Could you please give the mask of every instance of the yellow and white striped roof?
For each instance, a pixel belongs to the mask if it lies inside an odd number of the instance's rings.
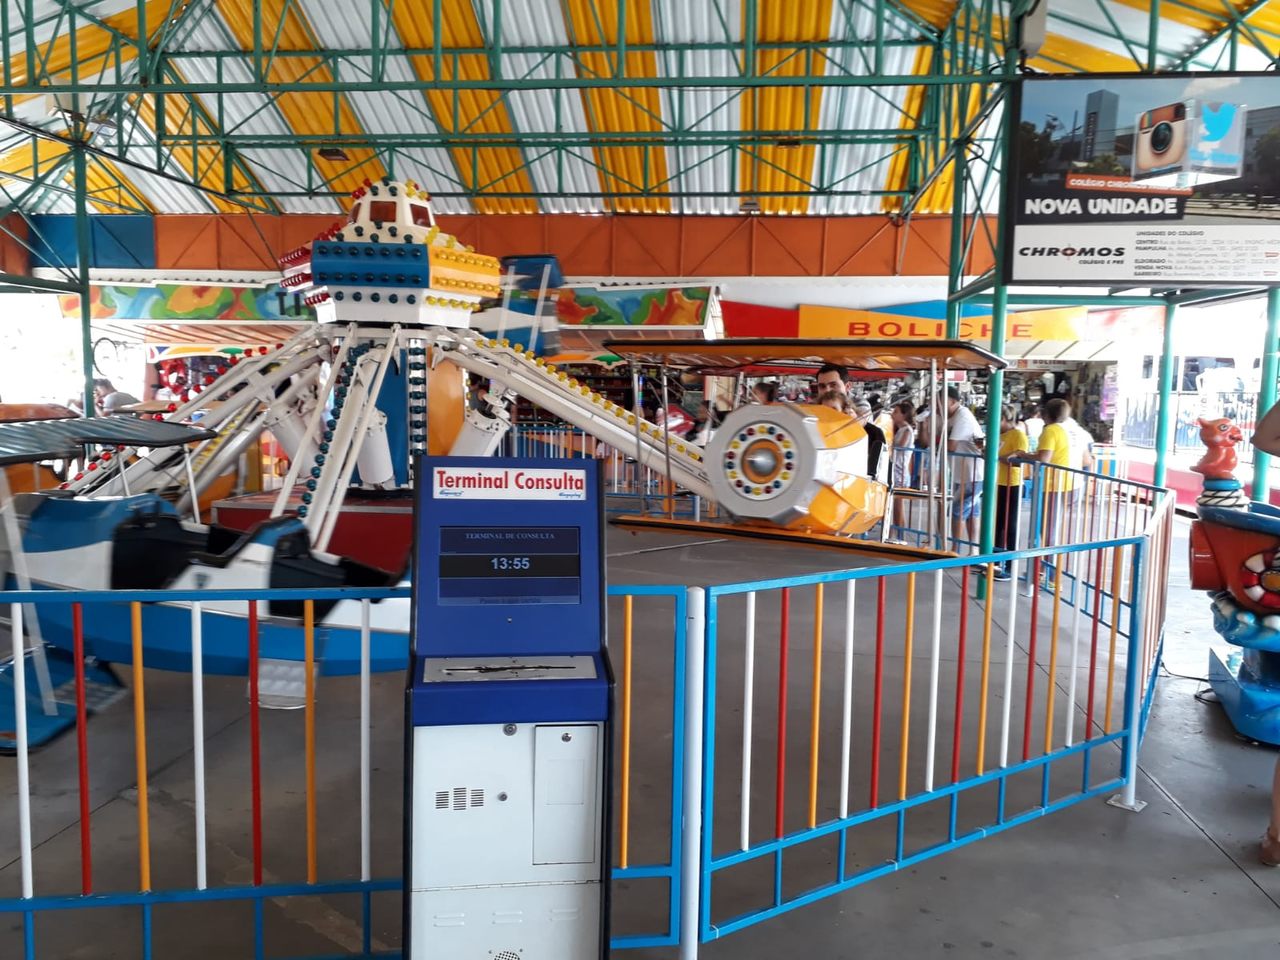
[[[625,10],[625,42],[647,48],[624,53],[629,76],[732,75],[738,68],[733,51],[679,48],[680,44],[742,40],[751,21],[756,42],[820,41],[876,35],[878,3],[849,0],[758,0],[749,19],[742,0],[528,0],[502,3],[501,53],[491,37],[492,0],[439,0],[441,22],[432,23],[433,0],[262,0],[262,21],[282,50],[368,49],[373,35],[375,1],[384,46],[420,50],[443,45],[493,49],[505,76],[526,77],[528,86],[502,94],[488,90],[240,94],[190,106],[170,97],[166,128],[276,136],[326,134],[337,122],[346,134],[369,137],[370,147],[346,147],[347,162],[310,158],[317,173],[345,192],[388,171],[376,148],[378,136],[443,131],[516,136],[523,131],[653,134],[665,127],[728,134],[766,130],[912,129],[922,124],[922,87],[612,88],[555,91],[538,85],[566,63],[506,49],[531,45],[607,46],[619,43],[618,12]],[[460,190],[475,196],[437,198],[442,213],[738,213],[743,198],[758,195],[763,212],[836,215],[884,212],[899,201],[878,195],[808,195],[811,183],[836,180],[851,191],[903,191],[909,174],[905,151],[895,143],[763,143],[746,152],[678,137],[664,148],[590,144],[541,156],[518,145],[480,149],[475,180],[467,147],[416,146],[399,150],[394,172],[437,191]],[[1045,0],[1050,6],[1048,39],[1029,67],[1048,72],[1134,71],[1146,66],[1153,2],[1158,4],[1155,68],[1228,69],[1233,29],[1241,39],[1234,55],[1237,70],[1264,69],[1280,51],[1280,0]],[[127,137],[111,136],[89,164],[90,204],[96,212],[208,213],[238,211],[238,204],[191,187],[224,183],[222,151],[212,142],[164,154],[163,176],[142,168],[155,166],[156,98],[135,95]],[[108,56],[111,37],[138,35],[137,0],[75,0],[78,9],[98,20],[68,34],[64,0],[34,0],[31,30],[38,61],[49,76],[68,75],[74,50],[80,78],[126,66],[135,49],[126,43]],[[251,0],[148,0],[145,13],[152,35],[176,9],[185,16],[176,29],[184,51],[251,50],[255,39]],[[36,173],[65,166],[60,184],[23,204],[26,210],[73,210],[66,146],[31,139],[0,124],[0,186],[11,194]],[[958,12],[955,0],[885,0],[903,12],[881,22],[885,74],[920,75],[938,66],[910,18],[941,28]],[[234,171],[234,185],[274,193],[304,192],[308,183],[307,152],[245,148]],[[866,48],[833,49],[823,63],[767,47],[756,50],[757,70],[782,75],[872,71]],[[250,61],[180,59],[183,80],[202,83],[250,81]],[[27,77],[25,3],[11,3],[9,72],[16,84]],[[387,81],[431,81],[432,57],[386,57]],[[320,58],[273,60],[268,80],[283,83],[328,70]],[[338,202],[330,196],[289,196],[275,201],[281,212],[337,212]],[[571,61],[580,73],[611,76],[610,52],[582,52]],[[936,182],[916,210],[942,213],[951,207],[951,187],[945,176]],[[24,121],[57,130],[50,105],[29,101],[14,107]],[[448,67],[469,80],[487,79],[490,58],[464,55]],[[203,18],[185,9],[193,3],[212,5]]]

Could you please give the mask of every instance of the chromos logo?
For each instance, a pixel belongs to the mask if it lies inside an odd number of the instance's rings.
[[[1058,257],[1077,258],[1124,257],[1126,250],[1125,246],[1105,247],[1035,247],[1027,246],[1019,249],[1018,254],[1025,257]]]

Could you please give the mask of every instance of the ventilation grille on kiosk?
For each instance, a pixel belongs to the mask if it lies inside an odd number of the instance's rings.
[[[508,950],[503,950],[494,955],[493,960],[521,960],[520,954],[514,951]]]
[[[463,811],[483,807],[485,803],[485,793],[483,788],[474,788],[456,787],[451,790],[440,790],[435,793],[435,809],[440,810],[446,810]]]

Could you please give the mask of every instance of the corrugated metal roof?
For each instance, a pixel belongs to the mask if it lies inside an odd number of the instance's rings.
[[[764,212],[854,214],[893,210],[899,201],[872,193],[903,188],[909,176],[904,147],[919,122],[921,87],[775,88],[746,92],[729,80],[723,88],[554,90],[538,85],[577,70],[607,78],[617,66],[612,49],[578,53],[573,57],[508,52],[512,46],[615,45],[620,13],[626,20],[626,72],[646,76],[718,75],[731,78],[741,67],[732,51],[676,49],[679,45],[741,39],[746,28],[742,0],[630,0],[625,5],[591,0],[441,0],[440,23],[432,22],[430,0],[382,5],[383,45],[427,50],[435,43],[501,52],[500,61],[479,52],[442,62],[442,74],[483,81],[496,61],[506,77],[525,78],[529,86],[502,94],[490,90],[318,93],[205,97],[203,129],[287,139],[298,134],[323,135],[337,125],[354,137],[449,132],[512,138],[474,153],[466,145],[404,145],[385,157],[358,143],[346,148],[350,161],[322,161],[299,150],[243,146],[237,186],[262,186],[285,212],[339,212],[337,200],[310,195],[329,178],[343,191],[389,168],[437,193],[478,191],[479,198],[437,197],[439,212],[501,211],[737,213],[742,199],[758,196]],[[759,0],[754,34],[760,42],[884,37],[883,69],[892,74],[926,71],[930,62],[911,17],[941,27],[955,14],[956,0],[904,0],[877,25],[874,6],[838,0]],[[1048,41],[1029,65],[1048,72],[1134,70],[1145,57],[1152,0],[1051,0]],[[1225,38],[1206,44],[1208,36],[1249,11],[1234,64],[1241,70],[1263,69],[1280,49],[1280,1],[1255,8],[1249,0],[1167,0],[1160,5],[1158,68],[1169,69],[1189,57],[1198,70],[1229,65]],[[261,0],[272,39],[283,51],[369,48],[373,26],[369,0]],[[171,46],[200,51],[245,49],[253,34],[249,0],[201,0],[207,16],[187,13]],[[137,33],[137,0],[77,0],[76,9],[108,22],[110,31],[83,22],[74,42],[82,71],[99,67],[114,32],[127,38]],[[872,73],[871,44],[800,56],[757,48],[755,70],[779,75]],[[152,173],[117,166],[124,188],[158,211],[190,213],[237,207]],[[56,75],[71,57],[67,0],[32,0],[40,57]],[[221,180],[220,148],[211,143],[194,150],[178,146],[169,153],[165,172]],[[247,61],[184,59],[182,73],[194,82],[252,82]],[[154,103],[143,97],[136,137],[125,150],[127,160],[152,163]],[[432,79],[432,56],[383,60],[388,83]],[[824,145],[804,138],[805,132],[854,130],[904,131],[875,142]],[[281,57],[270,66],[270,80],[285,81],[328,68],[320,62]],[[21,51],[9,64],[15,77],[25,77],[25,3],[11,3],[10,27]],[[665,147],[588,141],[589,134],[630,133],[682,141]],[[941,213],[950,207],[950,185],[944,173],[916,210]],[[22,137],[0,135],[0,178],[28,148]],[[158,31],[171,11],[170,0],[145,0],[148,30]],[[576,138],[556,149],[518,144],[523,133]],[[735,141],[739,131],[790,131],[787,141]],[[42,210],[71,209],[69,197],[45,193],[36,204]],[[372,59],[345,60],[343,70],[370,73]],[[58,121],[49,103],[34,121],[54,129]],[[110,193],[113,174],[104,165],[98,186]],[[127,68],[135,47],[125,42],[119,56]],[[538,201],[497,194],[533,193]],[[40,112],[38,97],[22,109]],[[1272,57],[1247,41],[1272,47]]]
[[[137,188],[138,192],[145,197],[156,210],[163,213],[194,214],[215,212],[217,207],[205,194],[195,188],[138,167],[120,167],[120,174]],[[155,166],[155,132],[140,119],[138,125],[125,149],[124,157],[144,166]],[[171,169],[164,172],[181,175],[181,169]]]
[[[472,152],[464,146],[451,149],[460,180],[483,195],[474,200],[475,209],[485,212],[519,213],[537,211],[537,201],[523,196],[500,196],[507,193],[526,194],[534,189],[520,148],[502,145]],[[440,24],[403,4],[392,6],[391,16],[400,40],[410,48],[425,49],[434,46],[437,36],[442,42],[476,49],[491,46],[484,23],[469,0],[442,0]],[[504,99],[496,91],[480,89],[448,90],[427,88],[425,95],[441,129],[458,132],[472,130],[480,134],[501,136],[513,133],[511,121]],[[489,58],[478,55],[442,58],[439,74],[473,82],[489,78]],[[412,66],[420,79],[431,81],[436,75],[437,65],[433,57],[414,57]]]
[[[35,36],[38,41],[44,41],[53,35],[55,27],[61,18],[64,22],[68,14],[68,5],[66,0],[30,0],[35,26]],[[81,0],[74,5],[82,12],[104,19],[114,14],[135,9],[137,0]],[[13,8],[10,12],[11,22],[25,29],[26,21],[26,3],[9,0]]]
[[[1056,0],[1049,6],[1049,27],[1053,33],[1132,60],[1133,55],[1145,58],[1147,33],[1149,28],[1149,13],[1117,2],[1100,7],[1096,0]],[[1203,36],[1202,32],[1171,19],[1161,24],[1159,46],[1162,52],[1157,62],[1161,69],[1171,68],[1179,57],[1190,52]],[[1118,36],[1107,36],[1107,32],[1118,33]],[[1135,44],[1135,38],[1143,38]]]
[[[666,150],[647,146],[607,146],[594,149],[596,161],[602,169],[602,181],[605,191],[613,195],[607,201],[606,208],[618,212],[658,213],[671,211],[670,200],[654,193],[663,193],[669,180]],[[631,44],[654,44],[654,20],[652,6],[641,2],[624,5],[596,4],[589,0],[564,0],[567,34],[578,44],[614,47],[623,32]],[[588,122],[594,130],[653,132],[660,130],[664,120],[659,90],[651,88],[615,89],[607,86],[588,88],[583,94]],[[601,79],[617,75],[619,65],[617,53],[596,51],[580,53],[578,59],[582,69]],[[658,72],[656,53],[624,51],[626,75],[652,77]]]
[[[907,149],[908,139],[904,137],[896,141],[879,144],[840,144],[816,151],[814,183],[845,191],[867,191],[861,195],[818,195],[811,199],[810,213],[844,215],[878,213],[884,208],[881,197],[871,192],[881,190],[891,179],[892,159]],[[845,87],[824,92],[818,125],[822,130],[909,130],[918,126],[918,119],[907,110],[908,87]],[[854,7],[852,19],[844,4],[835,4],[831,33],[832,37],[862,37],[875,35],[875,14],[863,7]],[[863,74],[874,65],[874,52],[861,47],[833,50],[826,71],[830,76],[845,73]],[[883,52],[885,73],[909,73],[917,55],[915,46],[886,46]],[[909,38],[903,24],[887,20],[882,28],[887,41]]]
[[[291,128],[274,105],[257,98],[242,96],[226,96],[221,104],[204,102],[205,109],[216,117],[221,108],[225,131],[255,135],[290,136]],[[273,150],[253,151],[245,150],[243,154],[263,188],[271,192],[289,193],[309,189],[308,172],[304,156],[297,151]],[[199,21],[187,42],[191,50],[225,50],[235,40],[219,17],[212,13]],[[290,197],[281,197],[277,202],[283,211],[294,213],[339,213],[342,207],[330,197]],[[194,82],[211,83],[217,81],[217,71],[213,60],[187,59],[181,65],[186,77]],[[251,83],[252,75],[247,63],[228,59],[223,64],[224,83]]]
[[[606,207],[598,197],[573,196],[598,192],[601,181],[589,147],[557,153],[546,149],[526,149],[526,157],[535,187],[544,197],[540,208],[552,213],[594,213],[603,211]],[[538,89],[512,91],[507,98],[513,128],[518,131],[562,132],[569,134],[586,134],[589,130],[582,98],[576,91]],[[527,42],[568,46],[569,42],[559,0],[527,0],[527,2],[506,7],[504,11],[503,32]],[[532,54],[503,54],[502,61],[503,74],[536,80],[554,78],[557,65],[552,59]],[[563,70],[568,65],[562,60],[559,67]]]
[[[41,63],[37,69],[56,73],[70,65],[70,20],[66,0],[32,0],[32,33]],[[137,0],[102,0],[102,3],[77,4],[78,8],[92,14],[124,32],[128,32],[137,22]],[[96,58],[100,58],[110,43],[110,34],[97,27],[84,27],[84,18],[78,18],[76,57],[83,64],[90,64]],[[5,0],[10,7],[9,28],[20,41],[15,46],[20,51],[12,63],[14,79],[27,77],[27,66],[23,48],[27,41],[26,3],[21,5]],[[162,0],[147,0],[148,23],[160,23],[154,17],[164,17],[159,7]],[[123,60],[133,59],[133,50],[123,52]]]
[[[379,93],[353,92],[347,95],[366,132],[376,135],[410,131],[436,134],[438,127],[426,100],[416,93],[387,91]],[[305,0],[302,5],[321,47],[339,48],[350,45],[353,38],[372,36],[373,28],[370,5],[337,0]],[[399,151],[396,156],[384,159],[384,164],[398,176],[413,179],[428,189],[432,187],[456,189],[460,183],[454,163],[446,149],[419,147]],[[385,62],[385,79],[394,82],[413,81],[412,67],[402,58],[387,58]],[[469,213],[474,211],[467,199],[442,197],[433,204],[438,213]],[[359,58],[351,62],[355,72],[351,77],[374,79],[372,59]],[[401,48],[398,37],[392,30],[386,38],[390,47]]]
[[[304,135],[321,136],[339,130],[346,134],[360,134],[366,131],[345,94],[283,91],[271,100],[293,131]],[[289,51],[308,51],[320,49],[312,26],[302,6],[283,0],[260,0],[262,21],[273,26],[272,44]],[[347,160],[326,160],[313,153],[309,160],[324,181],[339,192],[350,192],[358,188],[365,179],[381,177],[386,169],[372,147],[347,147]],[[265,78],[269,84],[295,83],[309,76],[331,81],[332,75],[325,63],[304,58],[277,58],[267,63]],[[217,13],[242,50],[252,48],[254,34],[253,17],[249,5],[235,0],[215,0]]]
[[[673,172],[672,187],[675,193],[700,195],[674,200],[672,211],[691,214],[726,214],[739,212],[738,196],[711,196],[717,192],[734,193],[737,184],[738,152],[730,145],[694,144],[669,147],[669,167]],[[721,4],[691,4],[681,0],[654,0],[655,31],[659,43],[704,42],[742,38],[742,9],[740,0],[726,0]],[[662,91],[662,109],[669,121],[697,132],[732,133],[740,128],[740,94],[732,90],[678,89]],[[662,76],[696,75],[730,75],[741,67],[729,51],[666,51],[657,59]]]

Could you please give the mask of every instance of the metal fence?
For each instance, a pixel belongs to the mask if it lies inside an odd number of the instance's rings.
[[[655,514],[683,518],[698,518],[717,515],[716,505],[703,502],[701,498],[677,487],[661,472],[637,462],[633,455],[601,442],[596,438],[562,422],[530,422],[515,425],[503,440],[502,455],[521,457],[556,457],[572,459],[595,459],[601,461],[604,489],[608,496],[607,507],[609,514]]]
[[[1248,439],[1254,432],[1258,418],[1257,393],[1221,392],[1194,394],[1176,392],[1172,396],[1174,407],[1170,423],[1173,452],[1181,449],[1199,452],[1204,448],[1197,419],[1228,418],[1234,421]],[[1143,393],[1126,398],[1121,437],[1124,443],[1133,446],[1154,449],[1160,396],[1156,393]],[[1242,461],[1251,463],[1253,456],[1252,443],[1244,443],[1238,452]]]
[[[610,586],[609,648],[618,680],[614,798],[614,948],[678,946],[688,958],[704,943],[1094,796],[1119,791],[1122,804],[1135,805],[1137,748],[1151,706],[1163,632],[1172,500],[1154,487],[1037,466],[1018,505],[1027,522],[1016,552],[712,586]],[[0,804],[0,850],[12,866],[0,871],[0,911],[18,922],[0,926],[0,957],[60,957],[108,940],[134,956],[168,956],[199,929],[224,956],[334,956],[282,943],[281,917],[305,902],[351,929],[337,956],[398,956],[403,677],[369,674],[368,609],[395,591],[291,591],[245,593],[4,593],[10,605],[18,752]],[[61,694],[76,714],[76,737],[31,756],[25,742],[27,664],[22,629],[23,605],[74,604],[78,624],[108,603],[129,605],[133,622],[132,729],[90,724],[82,670]],[[314,679],[297,713],[263,710],[256,605],[268,599],[316,600],[362,598],[366,611],[360,676]],[[140,604],[190,602],[194,670],[189,681],[147,670]],[[201,673],[201,605],[243,600],[249,683]],[[667,722],[637,730],[633,706],[656,703]],[[357,754],[359,762],[326,763],[335,749]],[[182,799],[152,810],[148,799],[162,794]],[[158,736],[168,755],[148,754],[149,738]],[[303,630],[307,657],[315,656],[314,635]]]
[[[188,939],[191,909],[200,908],[202,929],[224,923],[220,941],[207,947],[221,956],[281,956],[270,946],[284,935],[271,924],[267,906],[309,902],[350,929],[347,956],[398,956],[399,911],[380,899],[400,897],[400,786],[394,779],[403,755],[403,675],[370,673],[370,604],[408,591],[270,590],[263,591],[17,592],[0,593],[12,616],[12,684],[16,721],[12,784],[1,779],[0,821],[15,828],[0,833],[0,911],[20,922],[0,928],[0,957],[65,957],[93,943],[113,943],[122,954],[143,957],[172,955]],[[613,586],[607,591],[618,700],[614,794],[617,813],[613,880],[628,896],[616,896],[614,948],[670,946],[678,943],[686,767],[686,594],[684,586]],[[317,631],[300,629],[308,681],[301,711],[267,710],[259,638],[259,603],[302,600],[309,614],[316,600],[362,600],[361,666],[358,678],[325,678],[316,672]],[[75,632],[75,680],[57,692],[63,707],[75,712],[75,738],[34,755],[28,749],[27,721],[32,651],[25,650],[24,613],[70,605]],[[123,604],[132,613],[132,730],[127,745],[115,729],[100,740],[90,717],[83,651],[83,623],[101,613],[104,604]],[[147,669],[142,606],[157,602],[191,604],[192,672],[184,703],[167,674]],[[203,605],[244,601],[248,683],[204,675]],[[180,760],[147,752],[158,726],[167,741],[174,726],[188,726],[190,738]],[[634,735],[631,706],[639,697],[669,716],[669,725]],[[189,820],[175,822],[171,808],[153,812],[149,799],[159,793],[189,797]],[[359,753],[358,764],[327,765],[317,742],[318,719],[329,749]],[[226,717],[248,699],[242,735],[226,742]],[[124,792],[135,798],[136,818],[125,823],[110,802]],[[375,936],[376,914],[394,917],[391,936]],[[148,707],[148,690],[162,683],[161,705]],[[648,801],[634,804],[635,783],[642,782]],[[120,749],[128,747],[134,763],[122,762]],[[74,910],[75,924],[59,922]]]
[[[717,938],[1096,795],[1121,790],[1119,802],[1133,808],[1137,751],[1154,683],[1162,629],[1170,504],[1154,491],[1120,534],[971,561],[953,559],[708,588],[700,938]],[[1014,570],[1003,587],[995,578],[1001,561]],[[1017,569],[1030,571],[1025,598]],[[926,705],[924,721],[912,705],[922,696]]]

